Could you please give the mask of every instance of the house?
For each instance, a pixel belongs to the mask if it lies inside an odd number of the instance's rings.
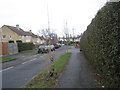
[[[5,25],[1,27],[2,31],[2,33],[1,37],[2,35],[1,40],[3,42],[10,42],[8,41],[12,40],[16,43],[17,40],[23,40],[21,41],[26,42],[26,39],[30,38],[30,37],[29,33],[26,33],[23,29],[19,28],[19,25],[16,25],[16,27],[11,26],[7,25]]]
[[[46,42],[46,41],[43,36],[40,37],[39,35],[37,38],[37,44],[45,44]]]
[[[34,34],[33,32],[32,34],[32,30],[28,31],[25,31],[18,26],[20,25],[16,25],[16,27],[7,25],[3,25],[0,29],[0,37],[1,35],[0,40],[2,42],[9,42],[11,40],[15,42],[15,44],[17,40],[21,40],[23,42],[32,42],[34,44],[41,44],[45,43],[45,39],[44,38]]]
[[[46,42],[43,36],[35,35],[36,34],[32,33],[32,30],[31,30],[28,32],[26,33],[30,33],[29,34],[32,38],[31,37],[31,42],[33,42],[33,44],[44,44]]]
[[[16,27],[7,25],[3,25],[5,26],[2,26],[0,31],[3,33],[0,33],[1,35],[0,34],[1,38],[1,42],[9,42],[11,40],[15,42],[15,44],[17,40],[21,40],[23,42],[31,42],[35,44],[37,43],[37,35],[33,34],[30,29],[29,33],[28,31],[24,31],[23,29],[19,28],[19,25],[16,25]]]
[[[32,30],[28,31],[30,32],[26,31],[27,35],[30,35],[28,36],[30,37],[26,38],[26,42],[32,42],[33,44],[37,44],[37,40],[38,36],[33,33],[32,34]]]

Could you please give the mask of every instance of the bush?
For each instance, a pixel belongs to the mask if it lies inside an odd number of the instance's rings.
[[[34,44],[32,43],[18,43],[18,50],[19,52],[28,50],[32,50],[34,48]]]
[[[16,40],[17,43],[22,43],[22,41],[20,40]]]
[[[14,43],[14,41],[13,40],[9,40],[9,43]]]
[[[120,47],[119,49],[120,43],[120,21],[117,20],[120,18],[120,15],[118,14],[120,11],[120,2],[109,2],[101,9],[100,9],[95,17],[87,28],[87,29],[83,34],[81,38],[80,45],[82,50],[84,51],[85,55],[88,59],[94,66],[95,67],[97,72],[100,74],[100,78],[103,83],[104,81],[104,85],[106,85],[106,87],[120,87],[119,80],[120,82]]]

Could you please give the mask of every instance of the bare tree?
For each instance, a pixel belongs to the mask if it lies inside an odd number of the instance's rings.
[[[64,32],[66,39],[67,45],[66,49],[68,53],[68,47],[69,37],[69,33],[68,28],[67,19],[66,22],[64,26]]]
[[[47,44],[52,44],[57,42],[58,40],[57,34],[52,31],[51,31],[47,29],[43,29],[38,31],[47,41]]]
[[[47,43],[45,44],[50,45],[57,42],[57,34],[52,31],[51,31],[48,29],[43,29],[39,31],[38,31],[47,41]],[[55,52],[51,52],[51,49],[49,47],[49,59],[52,66],[51,70],[49,72],[50,77],[54,75],[54,65],[53,67],[54,60],[54,56]]]

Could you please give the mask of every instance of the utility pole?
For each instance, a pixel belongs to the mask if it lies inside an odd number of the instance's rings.
[[[47,2],[47,11],[48,23],[48,30],[50,30],[50,23],[49,16],[49,12],[48,1]]]

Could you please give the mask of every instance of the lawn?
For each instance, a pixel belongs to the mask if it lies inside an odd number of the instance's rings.
[[[5,58],[0,58],[0,61],[4,62],[2,61],[7,61],[15,59],[16,58],[8,57],[3,57]]]
[[[64,70],[70,59],[71,55],[71,53],[66,53],[62,55],[57,61],[52,64],[54,65],[52,65],[47,69],[33,79],[22,88],[55,88],[59,79],[60,76]],[[50,73],[48,73],[54,66],[54,71],[53,76],[50,76]]]

